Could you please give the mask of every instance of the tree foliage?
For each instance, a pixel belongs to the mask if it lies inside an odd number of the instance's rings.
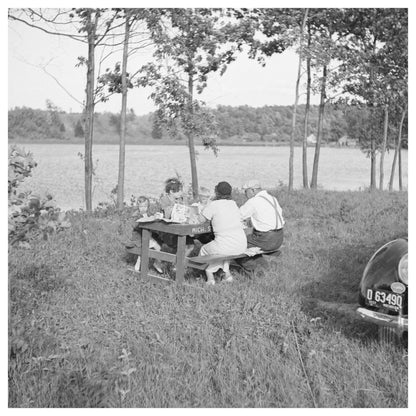
[[[339,29],[345,35],[342,39],[339,57],[342,61],[337,70],[339,83],[342,87],[343,92],[342,101],[358,105],[369,107],[365,112],[369,118],[368,125],[374,127],[375,150],[379,149],[382,136],[379,132],[379,119],[385,105],[389,105],[390,118],[393,124],[398,125],[403,110],[407,105],[408,55],[408,36],[407,9],[344,9],[343,26]],[[369,140],[361,140],[363,148],[369,150],[370,144]]]
[[[367,117],[365,124],[368,128],[360,143],[371,159],[371,172],[370,189],[376,189],[376,153],[381,150],[382,158],[387,145],[388,124],[384,129],[384,134],[379,131],[383,128],[380,119],[382,114],[386,115],[386,107],[396,107],[400,109],[399,113],[406,112],[407,106],[408,51],[408,13],[407,9],[383,9],[345,9],[342,24],[338,30],[344,34],[340,57],[342,63],[339,68],[341,83],[344,95],[353,102],[367,107],[363,112]],[[398,118],[392,120],[394,124],[398,125]],[[380,182],[382,187],[382,176]]]
[[[195,138],[200,138],[205,146],[210,147],[217,152],[216,142],[215,125],[211,112],[206,110],[203,104],[194,98],[194,92],[201,93],[207,85],[208,74],[218,71],[222,75],[230,63],[235,60],[235,53],[238,49],[238,45],[233,44],[235,25],[224,19],[221,9],[151,9],[151,14],[148,20],[148,27],[155,45],[155,54],[156,61],[144,66],[141,70],[142,76],[138,82],[138,86],[153,86],[151,97],[155,102],[159,110],[158,115],[160,120],[165,122],[166,127],[174,131],[179,126],[187,137],[190,156],[192,183],[195,198],[198,194],[198,182],[194,142]]]
[[[18,193],[18,187],[27,177],[31,176],[32,171],[37,165],[33,158],[32,154],[16,146],[9,146],[8,155],[8,238],[10,244],[18,244],[24,247],[29,247],[31,241],[41,238],[45,239],[53,232],[59,231],[70,226],[70,223],[65,219],[66,214],[60,211],[56,206],[51,195],[47,194],[43,195],[34,195],[31,191]]]

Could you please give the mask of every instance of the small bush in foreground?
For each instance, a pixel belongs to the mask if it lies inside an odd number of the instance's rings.
[[[8,236],[10,245],[19,244],[23,246],[29,247],[29,241],[41,238],[46,239],[49,234],[71,226],[69,222],[65,220],[65,213],[61,212],[56,206],[51,195],[47,194],[42,196],[33,194],[30,190],[29,192],[18,193],[18,186],[22,182],[29,176],[31,176],[32,169],[37,165],[30,152],[26,152],[16,146],[10,146],[8,155],[9,159],[8,174]]]

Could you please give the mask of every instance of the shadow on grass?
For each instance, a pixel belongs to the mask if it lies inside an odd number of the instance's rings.
[[[328,259],[328,250],[320,249],[315,251],[318,261],[328,264],[326,271],[319,278],[303,285],[299,290],[302,311],[313,319],[320,318],[321,322],[337,331],[342,332],[345,336],[369,341],[377,338],[377,327],[361,320],[357,314],[359,285],[363,271],[367,262],[374,250],[361,245],[348,245],[331,249],[331,253]]]

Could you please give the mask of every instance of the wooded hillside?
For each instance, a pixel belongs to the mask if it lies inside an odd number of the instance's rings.
[[[215,117],[218,127],[218,139],[222,142],[238,143],[257,142],[288,142],[290,138],[292,115],[292,106],[268,106],[256,108],[245,105],[240,107],[220,106],[211,110]],[[9,140],[27,140],[40,141],[57,140],[65,142],[76,142],[83,141],[83,130],[82,113],[66,113],[49,104],[48,110],[31,109],[26,107],[9,110],[8,115],[8,134]],[[159,127],[156,121],[155,113],[138,116],[131,109],[127,116],[127,142],[131,144],[154,142],[158,140],[186,140],[180,132],[175,138],[167,131]],[[119,139],[120,118],[117,114],[106,112],[96,114],[94,121],[95,143],[118,143]],[[343,135],[348,132],[343,110],[328,106],[325,119],[323,136],[325,142],[335,142]],[[296,139],[299,143],[302,139],[304,116],[304,107],[300,106],[298,110]],[[316,134],[318,115],[318,107],[313,105],[310,117],[310,134]]]

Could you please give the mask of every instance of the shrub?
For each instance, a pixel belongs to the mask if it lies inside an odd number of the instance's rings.
[[[20,193],[16,192],[19,185],[26,177],[31,176],[32,169],[37,165],[30,152],[26,152],[16,146],[10,146],[8,154],[9,163],[8,168],[8,236],[10,245],[17,244],[27,246],[31,240],[41,237],[45,239],[51,233],[69,227],[70,223],[65,220],[66,214],[58,209],[50,194],[41,195],[34,194],[30,191]]]
[[[31,172],[33,168],[37,166],[37,164],[34,160],[30,152],[26,153],[21,149],[16,146],[9,146],[8,157],[9,162],[8,171],[8,185],[9,203],[11,196],[16,195],[16,188],[18,187],[19,183],[23,182],[26,177],[31,176]]]

